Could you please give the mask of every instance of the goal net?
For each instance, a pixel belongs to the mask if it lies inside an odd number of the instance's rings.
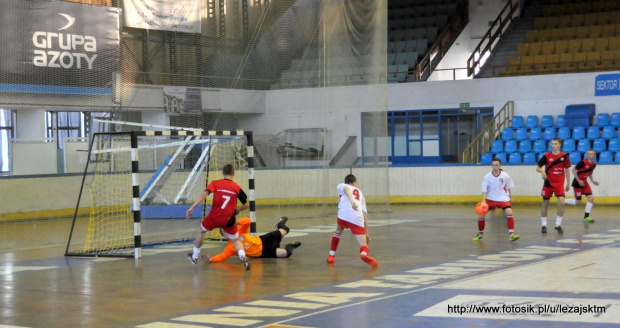
[[[250,205],[250,215],[255,230],[252,133],[242,131],[210,131],[206,132],[190,131],[153,131],[149,132],[114,133],[96,133],[93,138],[66,251],[67,256],[141,257],[142,246],[188,241],[193,238],[202,218],[208,214],[210,198],[194,209],[191,219],[186,220],[186,211],[205,188],[208,181],[222,178],[221,171],[224,164],[233,164],[236,173],[235,180],[248,194]]]

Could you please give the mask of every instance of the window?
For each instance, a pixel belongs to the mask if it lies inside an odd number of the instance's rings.
[[[16,112],[14,111],[4,109],[0,109],[0,172],[6,172],[10,171],[10,149],[11,139],[15,137],[15,132],[14,128],[16,116]]]
[[[46,114],[46,138],[57,138],[58,149],[64,149],[64,140],[66,137],[77,138],[87,138],[93,132],[108,132],[108,123],[104,126],[92,124],[92,118],[94,117],[101,118],[110,117],[110,113],[106,112],[52,112],[48,111]],[[93,126],[94,129],[89,128]]]

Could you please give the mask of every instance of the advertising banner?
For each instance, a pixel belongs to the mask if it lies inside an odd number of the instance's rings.
[[[0,55],[0,86],[43,85],[70,87],[111,87],[112,75],[119,71],[120,51],[119,20],[119,8],[87,5],[63,1],[43,2],[16,0],[2,0],[2,9],[0,13]],[[8,89],[19,92],[19,87],[1,89]]]
[[[162,30],[178,32],[197,33],[201,33],[201,17],[200,13],[201,5],[201,0],[124,0],[124,9],[125,25],[131,27],[147,29]]]
[[[192,88],[172,86],[167,86],[163,87],[164,105],[164,111],[172,115],[193,114],[201,114],[202,110],[201,90],[197,88]]]

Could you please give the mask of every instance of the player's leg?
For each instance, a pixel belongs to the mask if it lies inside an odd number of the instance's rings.
[[[581,204],[582,192],[582,188],[575,188],[573,185],[573,190],[575,198],[571,199],[565,199],[565,204],[568,205],[577,205]]]
[[[557,204],[557,213],[555,226],[555,230],[559,233],[563,233],[563,228],[562,230],[561,223],[562,223],[565,206],[565,196],[563,195],[557,195],[557,193],[556,192]]]
[[[336,230],[333,235],[331,241],[331,245],[328,258],[327,257],[327,262],[330,263],[334,263],[335,259],[335,256],[340,239],[342,233],[344,229],[345,228],[340,225],[340,219],[338,219]]]
[[[547,197],[547,195],[545,195],[545,191],[543,188],[543,200],[541,208],[541,226],[542,224],[541,232],[543,233],[547,233],[547,213],[550,197]]]
[[[354,235],[360,247],[360,257],[363,261],[369,265],[374,268],[378,268],[378,262],[373,258],[369,256],[369,249],[367,243],[366,233],[365,228],[361,227],[355,230]],[[352,231],[353,233],[353,228]]]
[[[214,229],[211,225],[209,220],[205,217],[202,221],[196,233],[193,251],[192,253],[188,253],[188,259],[194,264],[196,264],[199,257],[200,257],[200,253],[204,240],[204,234],[208,231]]]
[[[236,223],[231,226],[224,228],[223,231],[226,238],[233,243],[240,259],[244,266],[246,270],[250,270],[250,264],[249,260],[244,251],[243,245],[239,239],[237,228],[237,224]]]
[[[594,222],[594,220],[590,215],[592,209],[594,204],[594,197],[591,193],[586,195],[588,202],[586,203],[584,215],[584,221],[587,222]]]
[[[278,248],[276,249],[276,253],[278,258],[287,258],[291,256],[293,252],[293,250],[300,246],[301,246],[301,242],[297,241],[296,242],[285,244],[284,248]]]
[[[515,227],[513,213],[511,207],[505,207],[504,209],[504,213],[506,217],[507,222],[507,226],[509,234],[509,239],[510,241],[514,241],[519,240],[520,236],[514,232]]]
[[[477,235],[473,238],[473,241],[480,241],[483,237],[483,235],[485,227],[485,221],[486,213],[483,215],[479,215],[477,223],[478,225],[478,231]]]

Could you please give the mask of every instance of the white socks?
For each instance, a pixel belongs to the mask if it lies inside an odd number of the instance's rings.
[[[546,226],[547,224],[547,217],[541,217],[541,220],[542,226]]]
[[[245,251],[243,250],[240,250],[239,249],[238,254],[239,257],[242,261],[244,257],[246,257]]]
[[[561,216],[557,216],[556,219],[556,227],[557,227],[561,226],[562,220],[563,218]]]
[[[194,247],[193,250],[193,256],[191,256],[195,259],[198,259],[201,251],[201,249],[199,248]]]
[[[588,202],[585,207],[585,211],[586,213],[590,213],[592,209],[593,205],[593,203],[589,202]]]
[[[576,205],[577,200],[574,198],[570,198],[572,199],[565,199],[565,204],[572,205]]]

